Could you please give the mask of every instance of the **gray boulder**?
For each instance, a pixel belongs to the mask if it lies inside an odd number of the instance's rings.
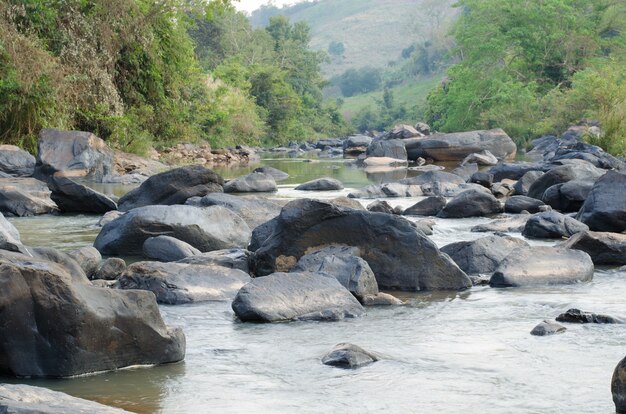
[[[594,182],[573,180],[562,184],[557,184],[548,188],[543,194],[542,199],[545,203],[553,208],[562,212],[578,212],[586,199],[594,184]]]
[[[595,314],[596,313],[582,311],[578,309],[571,309],[557,316],[556,320],[560,322],[571,323],[576,323],[585,324],[589,323],[598,324],[622,324],[625,322],[618,318],[613,317],[609,315]]]
[[[490,280],[490,287],[521,287],[543,285],[553,285],[570,284],[592,280],[594,271],[594,265],[589,255],[581,251],[555,247],[545,247],[529,247],[517,249],[510,253],[497,267]]]
[[[488,150],[496,157],[500,159],[511,159],[515,157],[517,148],[515,144],[507,134],[501,129],[495,129],[491,130],[474,131],[444,134],[433,134],[425,138],[412,138],[405,140],[407,150],[409,159],[414,160],[419,157],[426,158],[430,158],[436,161],[461,161],[467,156],[473,153],[478,153],[484,150]]]
[[[213,265],[203,265],[180,263],[139,262],[129,265],[118,279],[119,289],[132,289],[147,290],[153,292],[158,303],[173,305],[184,304],[206,301],[225,301],[233,299],[241,287],[251,280],[249,274],[237,269],[230,269]]]
[[[479,171],[478,168],[478,164],[474,163],[468,163],[461,166],[457,167],[450,171],[450,173],[458,176],[462,178],[467,182],[469,182],[473,174]]]
[[[47,185],[43,182],[33,178],[0,178],[0,210],[3,214],[21,217],[55,213],[59,212],[58,206],[54,203],[50,197],[51,193]]]
[[[300,186],[295,187],[295,190],[306,191],[329,191],[340,190],[344,188],[342,182],[336,179],[328,177],[325,177],[317,179],[298,185]]]
[[[369,352],[358,346],[348,343],[339,343],[322,358],[322,363],[326,365],[342,368],[355,369],[372,363],[378,361],[378,357],[374,354]]]
[[[0,145],[0,172],[13,177],[31,177],[34,173],[36,161],[35,157],[26,151],[23,150],[16,146],[10,145]]]
[[[262,192],[277,192],[277,187],[276,182],[272,175],[254,172],[243,176],[239,177],[229,181],[224,185],[224,193],[239,193]]]
[[[162,319],[153,294],[140,291],[120,291],[94,287],[85,276],[70,275],[66,269],[54,263],[15,253],[5,252],[0,259],[0,353],[0,371],[20,377],[67,377],[117,369],[129,366],[158,364],[181,361],[185,356],[185,339],[181,330],[168,328]]]
[[[528,247],[528,244],[522,240],[514,237],[493,235],[485,237],[472,241],[466,241],[453,243],[441,248],[442,252],[448,254],[461,269],[469,275],[482,274],[492,274],[503,260],[512,252],[516,249],[523,247]]]
[[[187,243],[172,237],[164,235],[161,235],[156,237],[151,237],[145,240],[143,247],[143,256],[149,259],[165,262],[172,262],[181,260],[190,256],[201,254],[202,252]]]
[[[514,191],[516,195],[525,196],[527,195],[529,191],[532,184],[545,174],[543,171],[534,170],[526,172],[521,178],[519,178],[514,186]]]
[[[583,164],[561,165],[550,170],[537,179],[530,187],[528,192],[528,196],[534,198],[541,199],[545,191],[553,185],[560,184],[575,180],[580,181],[594,182],[607,171],[599,169],[588,163]]]
[[[367,157],[379,157],[390,158],[405,161],[407,160],[407,153],[404,142],[396,139],[390,140],[374,140],[368,147],[366,153]]]
[[[178,261],[178,263],[196,264],[205,265],[213,265],[223,267],[230,269],[237,269],[249,274],[250,270],[249,262],[251,261],[252,252],[244,249],[226,249],[203,253],[197,255],[188,257]]]
[[[242,287],[233,301],[232,307],[237,317],[243,322],[275,322],[297,320],[325,320],[332,321],[361,316],[365,313],[364,309],[351,293],[334,278],[319,274],[311,273],[276,273],[263,277],[259,277]]]
[[[526,173],[532,171],[540,171],[544,172],[550,169],[550,166],[544,163],[530,162],[516,162],[514,163],[501,163],[489,169],[488,172],[494,175],[494,181],[498,182],[504,179],[520,180]],[[526,193],[521,195],[527,195]]]
[[[470,182],[473,183],[478,184],[484,187],[489,188],[490,188],[493,183],[493,178],[494,180],[493,174],[486,172],[481,171],[474,173],[470,178]]]
[[[564,333],[567,328],[560,324],[553,321],[548,320],[544,320],[536,326],[531,330],[530,334],[534,336],[546,336]]]
[[[473,153],[465,157],[461,163],[462,166],[469,163],[472,163],[485,166],[490,166],[498,164],[498,160],[489,150],[485,150],[478,153]]]
[[[251,233],[249,228],[242,218],[231,211],[219,206],[215,206],[203,208],[183,205],[173,206],[149,206],[134,209],[104,226],[95,240],[94,245],[103,255],[141,255],[143,250],[143,244],[147,238],[163,235],[167,235],[183,241],[189,244],[202,252],[231,248],[245,248],[248,244]]]
[[[255,173],[261,173],[272,176],[276,182],[287,180],[289,178],[289,174],[287,173],[272,167],[268,166],[264,166],[256,168],[252,171]]]
[[[403,215],[418,216],[436,216],[445,206],[447,202],[445,197],[437,196],[431,196],[411,206],[404,210]]]
[[[99,251],[93,247],[87,246],[67,253],[71,258],[75,260],[84,272],[89,279],[93,279],[99,268],[102,260],[102,257]]]
[[[20,235],[18,230],[0,213],[0,249],[18,252],[26,253],[26,249],[23,245],[20,240]]]
[[[563,247],[583,251],[589,254],[596,265],[615,265],[619,266],[626,265],[626,235],[617,233],[603,232],[582,231],[576,234],[571,237],[561,245]]]
[[[626,174],[613,171],[609,171],[601,178],[596,182],[580,210],[577,215],[577,219],[589,226],[590,230],[620,233],[626,231]]]
[[[417,137],[421,137],[425,135],[420,132],[413,126],[404,124],[400,124],[395,126],[388,134],[389,139],[403,139]]]
[[[441,210],[437,216],[441,218],[454,218],[477,217],[497,214],[502,212],[502,206],[498,200],[491,194],[485,193],[481,191],[471,189],[463,192],[448,202],[446,206]]]
[[[372,143],[372,138],[368,136],[364,135],[356,135],[346,138],[343,142],[343,150],[344,154],[352,156],[356,156],[366,152],[368,147]]]
[[[616,413],[621,414],[626,413],[626,357],[620,361],[616,367],[613,374],[611,384],[611,389],[613,401],[615,405]]]
[[[120,277],[126,268],[126,263],[123,259],[119,258],[108,258],[102,262],[93,276],[92,279],[97,280],[108,280],[106,281],[116,280]]]
[[[197,165],[177,168],[150,177],[137,188],[124,195],[119,201],[118,206],[120,211],[128,211],[135,208],[154,205],[169,205],[184,204],[187,199],[196,196],[204,196],[210,193],[222,192],[223,178],[213,171],[202,166]]]
[[[504,210],[507,213],[519,214],[523,211],[526,211],[532,214],[540,212],[545,210],[545,204],[540,200],[533,198],[525,196],[519,195],[510,197],[505,203]]]
[[[521,214],[514,217],[508,217],[499,219],[483,224],[477,225],[471,228],[471,232],[501,232],[505,233],[512,232],[522,232],[527,222],[533,215],[528,214]]]
[[[49,178],[47,184],[51,192],[51,198],[57,205],[62,212],[68,212],[89,213],[102,214],[113,210],[117,210],[117,204],[110,198],[103,194],[76,182],[69,178],[56,174]]]
[[[549,211],[536,214],[529,218],[522,233],[525,237],[543,239],[570,237],[575,234],[590,229],[585,225],[577,220],[554,211]]]
[[[471,286],[471,281],[452,261],[448,256],[441,254],[433,242],[426,237],[413,223],[399,216],[343,208],[321,201],[303,199],[292,201],[284,207],[274,224],[274,231],[256,252],[254,262],[256,275],[265,275],[280,271],[288,271],[313,247],[318,248],[332,244],[358,247],[362,258],[367,261],[376,276],[379,287],[390,289],[411,290],[465,289]]]

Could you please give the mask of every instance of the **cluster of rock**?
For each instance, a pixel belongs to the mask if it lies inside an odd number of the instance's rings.
[[[259,158],[255,149],[245,146],[238,146],[234,148],[214,149],[207,143],[198,144],[180,143],[161,151],[159,158],[173,161],[178,164],[216,165],[229,164],[247,164],[254,161],[258,161]]]

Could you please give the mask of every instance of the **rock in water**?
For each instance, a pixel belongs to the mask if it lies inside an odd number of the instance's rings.
[[[498,200],[491,194],[476,190],[468,190],[463,192],[448,202],[446,206],[439,212],[438,217],[445,218],[456,218],[477,217],[496,214],[502,212],[502,206]]]
[[[255,169],[253,172],[258,173],[263,173],[272,176],[276,182],[283,181],[289,178],[289,174],[275,168],[268,166],[263,166]]]
[[[167,235],[183,241],[203,252],[231,248],[245,248],[248,244],[251,234],[249,227],[238,215],[222,207],[216,206],[203,208],[181,205],[173,206],[149,206],[134,209],[104,226],[94,242],[94,246],[104,255],[142,255],[144,241],[150,237],[162,235]]]
[[[532,238],[545,239],[569,237],[579,232],[588,230],[587,226],[577,220],[554,211],[543,212],[536,214],[529,218],[522,233],[525,237]]]
[[[93,247],[89,246],[72,251],[67,254],[76,261],[83,270],[85,274],[89,279],[93,279],[100,266],[100,262],[102,261],[102,257],[99,251]]]
[[[514,250],[499,264],[490,281],[490,287],[520,287],[542,285],[550,285],[569,284],[589,281],[593,279],[594,267],[591,258],[584,252],[554,247],[527,247]]]
[[[232,304],[232,308],[239,319],[245,322],[275,322],[297,320],[325,320],[332,321],[361,316],[365,313],[363,308],[353,295],[334,278],[319,274],[311,273],[275,273],[268,276],[256,278],[241,288]]]
[[[560,246],[583,251],[589,254],[596,265],[626,265],[626,235],[617,233],[583,231],[571,237]]]
[[[128,211],[135,208],[154,205],[167,205],[184,204],[187,199],[196,196],[201,197],[213,192],[223,192],[223,178],[213,171],[202,166],[197,165],[177,168],[150,177],[137,188],[124,195],[119,201],[119,211]]]
[[[69,212],[90,213],[103,214],[117,209],[117,204],[107,196],[74,181],[66,177],[55,175],[50,177],[47,184],[51,191],[51,198],[58,206],[62,212]]]
[[[58,206],[49,198],[51,193],[47,185],[43,182],[33,178],[0,178],[0,211],[6,215],[11,215],[20,217],[54,213],[59,212]]]
[[[597,314],[589,312],[582,311],[578,309],[569,309],[568,311],[560,315],[555,319],[560,322],[573,323],[578,323],[585,324],[589,323],[600,324],[622,324],[625,322],[623,320],[607,315]]]
[[[530,334],[536,336],[547,336],[551,335],[558,334],[565,332],[567,328],[560,324],[549,320],[545,320],[533,328]]]
[[[240,270],[230,269],[212,265],[201,265],[178,263],[138,262],[128,266],[118,279],[119,287],[123,289],[134,289],[147,290],[154,293],[158,303],[174,305],[205,301],[219,301],[232,300],[242,286],[251,280],[249,275]]]
[[[256,252],[254,261],[255,273],[259,275],[265,275],[280,271],[290,271],[300,258],[312,248],[318,248],[329,245],[345,245],[359,248],[361,257],[371,266],[380,288],[415,291],[449,289],[456,290],[471,287],[471,281],[447,255],[441,254],[435,244],[422,233],[414,224],[399,216],[344,208],[322,201],[303,199],[293,201],[286,205],[274,222],[272,232]]]
[[[367,351],[356,345],[348,343],[339,343],[321,359],[323,364],[342,368],[347,368],[352,369],[361,367],[372,363],[378,361],[378,357],[374,354]]]
[[[614,371],[611,383],[611,390],[614,403],[618,414],[626,414],[626,357],[619,362]]]
[[[44,129],[39,133],[38,142],[37,169],[43,176],[48,176],[60,171],[65,172],[74,176],[88,177],[98,181],[112,173],[113,153],[103,140],[88,132],[74,131],[62,131],[54,129]]]
[[[224,186],[224,192],[229,193],[238,193],[261,192],[277,192],[277,187],[276,182],[272,175],[262,173],[254,172],[247,175],[228,181]]]
[[[181,260],[188,257],[203,253],[202,252],[185,242],[169,236],[162,235],[155,237],[151,237],[146,240],[143,245],[143,254],[146,258],[164,262],[171,262]]]
[[[180,361],[185,357],[185,339],[181,329],[169,329],[163,322],[153,294],[140,291],[121,291],[93,287],[86,277],[70,276],[65,269],[54,263],[17,254],[5,252],[0,259],[0,353],[0,371],[17,376],[46,377],[65,377],[116,369],[133,365],[159,364]]]
[[[521,247],[528,247],[527,243],[520,239],[507,236],[503,237],[495,235],[481,238],[474,241],[452,243],[440,249],[442,252],[448,254],[463,271],[470,275],[481,274],[492,274],[500,263],[514,250]]]
[[[295,190],[306,191],[331,191],[340,190],[344,188],[343,184],[339,180],[332,178],[328,177],[325,177],[313,180],[312,180],[295,187]]]
[[[250,274],[249,262],[252,254],[250,251],[243,249],[226,249],[203,253],[198,255],[190,256],[184,259],[178,261],[178,263],[182,263],[208,265],[214,265],[231,269],[238,269],[243,271],[247,274]]]
[[[372,143],[372,138],[368,136],[362,135],[354,135],[356,136],[351,136],[345,139],[343,143],[343,148],[344,154],[349,155],[355,156],[366,152],[368,147]]]
[[[372,157],[377,158],[389,158],[407,162],[407,154],[404,142],[400,140],[375,140],[368,146],[366,154],[368,158]]]
[[[423,200],[404,210],[403,215],[430,216],[436,216],[445,206],[447,202],[445,197],[439,196],[432,196]]]
[[[20,235],[18,230],[0,213],[0,249],[18,252],[26,253],[26,249],[23,245],[20,240]]]
[[[129,412],[124,410],[103,405],[95,402],[74,397],[61,392],[53,391],[48,389],[21,384],[0,384],[0,412],[8,414],[20,413],[25,414],[64,414],[68,413],[79,414],[128,414]]]
[[[599,231],[620,233],[626,231],[626,174],[613,171],[609,171],[596,182],[579,212],[576,218],[590,227],[592,231]]]
[[[599,169],[588,163],[583,164],[565,165],[554,168],[550,170],[537,179],[530,187],[527,196],[534,198],[541,199],[545,191],[551,186],[564,183],[575,180],[580,181],[594,182],[604,174],[605,170]]]
[[[523,211],[526,211],[530,213],[537,213],[541,211],[546,205],[540,200],[525,196],[521,195],[517,195],[509,198],[505,203],[504,211],[507,213],[519,214]]]
[[[514,158],[517,148],[515,144],[507,134],[501,129],[495,129],[491,130],[474,131],[444,134],[434,134],[430,135],[426,138],[411,138],[403,140],[406,145],[409,159],[414,160],[419,157],[426,158],[430,158],[436,161],[460,161],[470,154],[488,150],[496,157],[500,159],[510,159]]]
[[[109,280],[109,281],[118,279],[126,268],[126,263],[123,259],[119,258],[112,257],[106,259],[99,267],[93,276],[93,279]]]
[[[0,172],[1,172],[14,177],[31,177],[34,173],[36,161],[34,156],[16,146],[10,145],[0,145]]]

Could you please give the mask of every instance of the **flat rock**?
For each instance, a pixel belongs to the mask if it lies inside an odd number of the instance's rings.
[[[256,172],[254,172],[231,180],[224,184],[224,193],[240,193],[263,192],[277,192],[277,187],[276,182],[272,175]]]
[[[348,343],[339,343],[322,358],[322,363],[326,365],[342,368],[355,369],[372,363],[378,361],[378,357],[374,354],[369,352],[358,346]]]
[[[69,178],[56,174],[49,178],[47,184],[51,192],[51,198],[57,205],[62,212],[92,213],[101,214],[117,209],[117,204],[109,197],[86,186],[76,182]]]
[[[331,191],[340,190],[344,188],[343,184],[338,180],[333,178],[327,177],[322,177],[324,178],[315,179],[299,185],[294,190],[305,191]]]
[[[529,245],[522,240],[514,237],[493,235],[485,237],[472,241],[465,241],[453,243],[440,248],[442,252],[448,254],[463,271],[469,275],[478,274],[492,274],[503,260],[513,251],[521,247],[526,247]]]
[[[576,234],[571,237],[560,246],[583,251],[589,254],[596,265],[615,265],[619,266],[626,265],[626,235],[618,233],[583,231]]]
[[[50,197],[51,193],[48,187],[45,183],[34,178],[0,178],[0,210],[3,214],[21,217],[26,217],[44,214],[59,213],[59,208]]]

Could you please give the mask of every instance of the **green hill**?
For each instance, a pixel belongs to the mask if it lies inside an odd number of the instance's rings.
[[[266,25],[270,16],[281,14],[287,16],[293,21],[306,21],[311,28],[312,37],[311,46],[316,49],[327,51],[331,42],[343,43],[345,50],[342,56],[336,56],[323,68],[326,75],[330,77],[341,73],[350,68],[360,68],[366,66],[385,67],[388,62],[399,58],[403,49],[418,41],[428,39],[436,29],[457,16],[459,10],[452,7],[456,0],[320,0],[295,4],[289,7],[279,8],[272,6],[265,6],[251,14],[250,20],[256,27]]]

